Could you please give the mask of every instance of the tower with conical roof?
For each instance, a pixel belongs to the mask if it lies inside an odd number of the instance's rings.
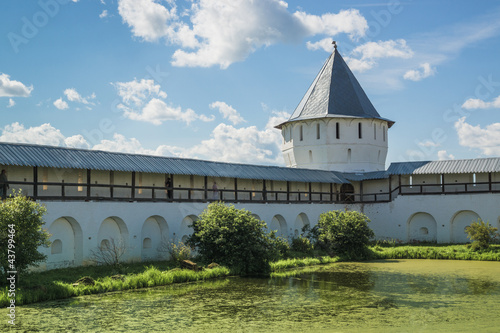
[[[283,141],[283,157],[288,167],[330,170],[346,172],[365,172],[385,170],[385,164],[388,148],[388,138],[387,131],[395,122],[381,117],[372,104],[338,51],[334,41],[335,49],[327,60],[288,121],[275,127],[282,131]]]

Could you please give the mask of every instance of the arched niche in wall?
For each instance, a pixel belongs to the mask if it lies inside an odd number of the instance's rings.
[[[451,243],[466,243],[470,241],[467,237],[465,230],[465,228],[471,224],[472,222],[476,221],[481,217],[473,211],[469,210],[464,210],[456,213],[451,221]]]
[[[408,237],[407,241],[410,242],[414,241],[425,242],[437,242],[437,225],[436,221],[432,215],[424,212],[417,212],[410,217],[407,223]]]

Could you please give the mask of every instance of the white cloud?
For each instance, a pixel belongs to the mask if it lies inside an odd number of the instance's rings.
[[[410,70],[405,73],[403,77],[405,80],[419,81],[430,76],[434,75],[436,71],[436,69],[431,67],[432,66],[428,63],[424,63],[420,65],[420,70]]]
[[[18,81],[10,79],[10,76],[4,73],[0,73],[0,97],[29,97],[33,89],[33,86],[28,87],[22,83]]]
[[[68,103],[61,98],[60,98],[55,101],[54,102],[53,104],[57,109],[62,110],[67,109],[69,108]]]
[[[413,52],[404,39],[399,39],[397,40],[392,40],[373,42],[368,42],[356,47],[351,53],[351,57],[346,57],[346,60],[351,70],[361,72],[365,71],[374,67],[377,63],[376,59],[389,58],[398,58],[407,59],[413,57]]]
[[[329,53],[333,52],[334,48],[331,38],[325,38],[315,43],[308,41],[306,43],[306,47],[310,50],[316,51],[317,50],[322,49],[327,52]]]
[[[65,146],[65,137],[61,134],[60,130],[54,128],[48,123],[40,125],[42,126],[25,128],[23,124],[16,122],[5,126],[2,130],[2,134],[0,137],[0,141],[4,142],[23,143],[28,143],[59,146]]]
[[[7,108],[10,108],[16,105],[15,101],[11,98],[10,97],[9,102],[7,106]]]
[[[490,102],[486,102],[482,100],[470,98],[471,99],[466,100],[462,106],[462,108],[467,109],[485,109],[496,108],[500,108],[500,96],[499,96]]]
[[[427,141],[419,142],[418,144],[419,146],[426,147],[436,147],[440,146],[440,144],[435,142],[431,140],[425,140]]]
[[[141,81],[135,80],[128,82],[117,82],[113,84],[118,89],[118,95],[122,98],[123,104],[119,104],[117,107],[122,110],[125,117],[133,120],[149,122],[155,125],[161,125],[164,121],[175,120],[182,121],[189,125],[193,121],[198,119],[205,122],[214,121],[214,117],[208,117],[204,115],[199,115],[191,109],[183,110],[179,107],[174,107],[167,104],[163,99],[167,98],[167,94],[161,90],[161,87],[152,80],[141,79]]]
[[[482,129],[480,125],[474,126],[469,124],[465,121],[466,117],[461,117],[455,124],[455,128],[457,132],[459,140],[459,144],[465,147],[481,150],[483,154],[491,156],[500,155],[500,123],[493,123]]]
[[[90,145],[87,140],[83,137],[83,135],[78,134],[64,139],[65,146],[70,147],[76,148],[89,149]]]
[[[244,60],[248,55],[259,48],[282,42],[298,42],[307,36],[325,35],[332,36],[342,33],[348,34],[353,39],[364,36],[368,28],[367,20],[356,9],[343,10],[338,13],[326,13],[322,15],[313,15],[303,12],[289,13],[287,2],[276,0],[192,0],[191,8],[179,16],[174,1],[166,1],[170,9],[168,9],[157,1],[149,0],[119,0],[119,12],[125,22],[131,27],[133,35],[147,41],[156,41],[163,39],[170,44],[181,47],[174,52],[172,62],[173,66],[190,67],[208,67],[217,65],[224,69],[235,62]]]
[[[177,120],[182,121],[189,125],[193,121],[200,118],[191,108],[184,111],[179,107],[173,107],[169,106],[163,101],[154,97],[139,112],[128,109],[124,109],[124,116],[130,119],[149,122],[155,125],[161,125],[163,122],[171,120]]]
[[[108,12],[107,10],[103,10],[103,11],[99,16],[100,18],[104,18],[108,16]]]
[[[115,132],[112,139],[104,139],[93,146],[80,134],[67,137],[48,123],[35,127],[26,128],[21,124],[16,122],[1,129],[0,141],[26,143],[101,150],[167,156],[174,156],[188,158],[198,158],[207,160],[259,164],[283,164],[281,152],[281,133],[273,127],[287,120],[291,114],[284,112],[273,112],[270,117],[264,129],[259,129],[255,126],[236,128],[231,125],[220,124],[214,128],[209,139],[201,140],[199,144],[189,148],[175,146],[161,145],[153,149],[144,148],[137,138],[129,138]]]
[[[136,78],[132,81],[126,82],[117,82],[112,84],[118,89],[118,94],[122,99],[125,104],[129,105],[132,103],[138,106],[143,105],[144,101],[151,97],[167,98],[167,94],[163,91],[161,89],[160,85],[155,84],[154,80],[150,79],[141,79],[139,82]]]
[[[220,113],[222,114],[224,119],[227,119],[235,125],[236,125],[242,122],[245,122],[244,118],[231,106],[227,105],[225,102],[217,101],[210,104],[210,108],[214,109],[218,108]]]
[[[169,25],[171,21],[177,19],[175,3],[168,1],[168,3],[173,7],[169,10],[159,3],[153,0],[118,0],[118,10],[124,22],[126,22],[132,30],[133,35],[141,38],[147,41],[155,41],[172,33],[172,29]]]
[[[309,35],[323,34],[332,36],[337,35],[340,33],[344,33],[349,34],[350,38],[353,40],[364,36],[368,28],[368,24],[365,18],[361,15],[357,9],[351,9],[347,10],[342,10],[337,14],[327,13],[320,16],[308,14],[304,12],[297,12],[292,15],[299,19],[309,31]]]
[[[441,160],[450,160],[455,159],[455,156],[451,154],[448,154],[446,150],[441,150],[437,152],[438,156],[438,159]]]
[[[199,144],[189,149],[171,149],[174,147],[169,147],[170,151],[175,151],[178,156],[228,162],[275,164],[283,164],[281,149],[281,135],[280,131],[275,129],[274,126],[287,120],[290,115],[285,112],[274,112],[263,130],[259,130],[256,126],[252,126],[240,128],[236,128],[231,125],[224,124],[220,124],[212,131],[210,139],[204,140]]]
[[[85,104],[89,104],[88,100],[87,99],[82,97],[74,88],[69,88],[65,90],[64,93],[69,101],[81,103]]]

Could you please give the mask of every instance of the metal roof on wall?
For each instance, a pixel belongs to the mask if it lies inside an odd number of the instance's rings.
[[[215,162],[182,158],[132,154],[121,153],[93,150],[13,143],[0,143],[0,165],[7,165],[83,169],[153,173],[183,175],[191,175],[234,178],[285,181],[335,183],[349,183],[340,172],[291,168],[274,166],[265,166],[231,163]]]
[[[390,174],[386,171],[373,171],[375,172],[353,173],[345,173],[347,172],[342,173],[343,177],[348,180],[351,181],[359,181],[370,180],[385,179],[389,178]]]
[[[449,174],[472,173],[479,173],[500,172],[500,158],[484,158],[472,159],[452,160],[432,161],[404,162],[392,163],[387,171],[393,175],[420,174]]]

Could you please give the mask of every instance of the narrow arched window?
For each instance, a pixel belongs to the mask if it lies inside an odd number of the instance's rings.
[[[360,123],[362,122],[358,123],[358,138],[361,139],[362,137],[362,123]]]
[[[317,138],[319,141],[320,137],[320,125],[319,122],[316,126],[317,134]]]
[[[351,149],[348,149],[347,156],[348,163],[352,162],[351,161]]]
[[[340,139],[340,134],[339,129],[340,125],[339,127],[339,122],[336,122],[336,139]]]
[[[143,243],[143,247],[144,249],[148,249],[152,247],[152,242],[151,238],[144,238]]]
[[[313,154],[311,150],[309,150],[309,157],[310,163],[313,163]]]
[[[300,134],[299,132],[300,136],[300,141],[303,141],[303,127],[301,124],[300,129]]]
[[[376,140],[376,124],[374,124],[374,140]]]
[[[56,239],[56,240],[52,242],[51,247],[51,254],[57,254],[62,253],[62,241],[60,239]]]
[[[385,143],[386,139],[386,129],[384,125],[383,127],[383,140]]]

